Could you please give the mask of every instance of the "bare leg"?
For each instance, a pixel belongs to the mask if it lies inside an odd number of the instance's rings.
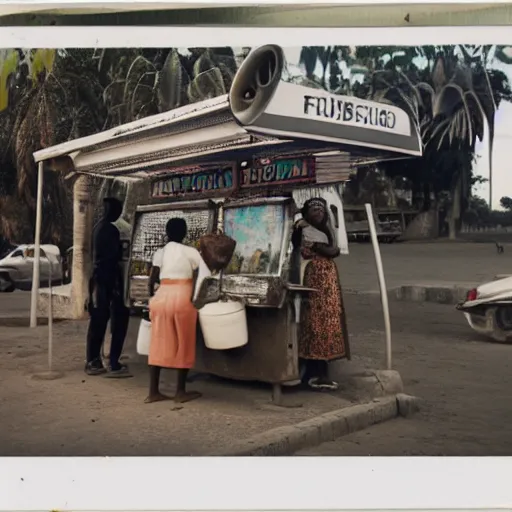
[[[157,366],[149,366],[150,385],[149,394],[147,398],[145,399],[145,403],[151,403],[165,400],[169,400],[172,398],[167,396],[160,393],[159,388],[159,382],[160,378],[161,368]]]
[[[177,392],[174,398],[175,401],[179,403],[184,403],[202,397],[201,393],[196,391],[192,391],[186,392],[186,385],[187,377],[189,370],[187,369],[178,369],[177,386]]]

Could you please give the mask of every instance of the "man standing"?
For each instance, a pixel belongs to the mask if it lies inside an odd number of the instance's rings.
[[[89,285],[89,309],[90,319],[87,337],[87,360],[85,371],[88,375],[99,375],[104,374],[108,377],[117,378],[132,377],[126,365],[121,364],[119,360],[121,356],[129,321],[129,311],[124,302],[124,288],[122,264],[123,258],[120,232],[114,223],[118,220],[122,212],[122,203],[114,198],[104,198],[104,215],[95,227],[93,233],[93,270]],[[111,322],[111,336],[110,360],[108,368],[104,367],[101,357],[101,349],[104,339],[109,318]]]

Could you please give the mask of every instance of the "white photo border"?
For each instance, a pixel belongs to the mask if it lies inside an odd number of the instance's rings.
[[[0,460],[0,510],[285,510],[396,509],[512,509],[512,458],[253,458],[248,459],[212,458],[106,458],[4,458]],[[138,27],[60,27],[3,27],[0,31],[0,47],[98,47],[253,46],[268,42],[288,46],[298,40],[305,44],[393,45],[406,44],[413,40],[415,44],[451,44],[463,42],[469,44],[512,44],[512,27],[451,27],[302,29],[258,28]]]

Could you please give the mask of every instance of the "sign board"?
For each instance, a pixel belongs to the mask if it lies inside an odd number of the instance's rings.
[[[346,125],[399,134],[409,136],[411,132],[410,121],[406,113],[402,110],[396,107],[351,97],[329,94],[325,90],[309,90],[301,92],[303,112],[304,118],[308,118]]]
[[[195,169],[185,170],[158,180],[152,183],[151,196],[153,199],[173,197],[183,195],[198,195],[206,192],[221,191],[230,191],[234,186],[235,169],[232,163],[224,166],[207,169]]]
[[[239,183],[242,188],[249,187],[259,187],[267,185],[282,185],[315,181],[315,159],[307,157],[305,158],[287,158],[271,160],[267,159],[255,159],[252,166],[245,169],[241,169]]]
[[[353,96],[345,96],[289,82],[283,49],[275,45],[265,45],[251,51],[238,70],[233,81],[229,94],[229,103],[233,115],[240,125],[250,133],[289,140],[304,139],[310,142],[321,142],[347,149],[352,146],[409,155],[422,155],[422,146],[417,123],[406,111],[396,106],[358,98]],[[265,79],[265,84],[260,84],[259,72],[268,65],[270,76]],[[249,87],[253,89],[254,99],[250,102],[245,101],[245,95]]]

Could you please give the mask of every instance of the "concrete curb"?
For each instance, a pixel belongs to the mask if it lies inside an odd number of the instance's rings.
[[[389,290],[389,294],[394,298],[400,301],[419,302],[430,302],[450,305],[454,305],[465,299],[467,293],[471,286],[453,285],[403,285],[396,288]]]
[[[394,370],[359,370],[356,366],[355,370],[347,366],[338,370],[335,366],[330,373],[333,379],[338,382],[344,395],[360,402],[368,402],[376,398],[403,393],[404,389],[400,373]]]
[[[375,399],[370,403],[357,405],[329,412],[319,416],[291,426],[280,427],[244,440],[235,444],[225,451],[211,454],[218,456],[282,456],[291,455],[302,449],[317,446],[325,442],[332,441],[343,436],[396,417],[400,415],[409,416],[418,410],[420,403],[417,398],[400,393],[393,396],[388,396]]]

